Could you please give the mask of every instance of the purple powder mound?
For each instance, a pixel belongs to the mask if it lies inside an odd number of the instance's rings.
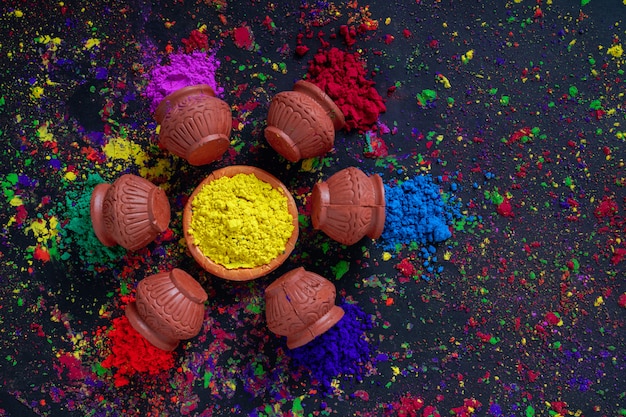
[[[345,311],[343,318],[334,326],[326,332],[304,346],[288,351],[296,366],[302,366],[311,370],[311,379],[319,382],[322,391],[327,393],[332,391],[331,381],[340,375],[356,378],[361,382],[366,364],[371,360],[372,349],[366,339],[365,332],[373,327],[370,317],[357,306],[352,304],[344,303],[340,305]]]
[[[218,87],[215,78],[215,74],[220,65],[214,54],[208,54],[205,52],[197,51],[190,54],[180,53],[172,53],[169,57],[169,63],[164,65],[158,65],[150,72],[147,75],[149,82],[145,90],[144,94],[150,101],[150,110],[153,114],[159,104],[165,96],[181,88],[193,85],[202,84],[207,84],[212,87],[215,93],[218,98],[223,92],[223,88]]]

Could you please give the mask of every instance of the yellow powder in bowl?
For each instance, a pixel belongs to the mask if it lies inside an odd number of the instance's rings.
[[[282,191],[259,179],[253,174],[244,174],[240,173],[231,177],[225,176],[205,184],[195,196],[191,204],[192,212],[189,231],[194,243],[206,257],[228,269],[245,268],[252,268],[267,264],[283,252],[294,228],[292,217],[288,210],[287,198]]]

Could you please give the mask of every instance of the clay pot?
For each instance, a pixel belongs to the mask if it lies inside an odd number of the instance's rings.
[[[324,154],[333,148],[335,136],[335,131],[341,129],[345,124],[344,115],[331,98],[316,85],[306,81],[301,80],[295,83],[292,91],[281,92],[273,97],[268,111],[267,124],[264,134],[269,144],[281,155],[291,162]]]
[[[174,154],[185,159],[192,165],[204,165],[219,159],[229,147],[232,124],[232,114],[230,106],[222,100],[216,97],[214,91],[210,86],[202,84],[182,88],[168,95],[161,101],[154,114],[156,121],[160,124],[159,141],[162,146]]]
[[[268,274],[280,266],[289,256],[295,247],[299,234],[298,211],[294,198],[284,184],[274,176],[263,170],[252,166],[235,165],[219,169],[214,171],[198,185],[189,198],[183,212],[183,229],[185,241],[192,256],[200,266],[208,272],[218,277],[233,281],[246,281],[255,279]],[[294,228],[292,234],[286,243],[284,252],[268,263],[254,268],[241,268],[229,269],[205,256],[199,248],[194,243],[194,239],[189,230],[193,214],[192,205],[194,197],[199,193],[204,185],[223,177],[232,177],[240,173],[253,174],[260,180],[269,184],[274,188],[282,190],[287,199],[288,210],[291,215]]]
[[[138,176],[130,174],[125,174],[120,177],[112,184],[103,183],[96,186],[92,193],[90,203],[90,214],[94,231],[100,242],[107,246],[120,245],[128,250],[136,250],[146,246],[167,229],[170,219],[170,205],[164,191],[147,180]]]
[[[194,278],[184,271],[176,268],[171,271],[158,273],[145,278],[140,281],[136,290],[136,299],[127,305],[125,313],[133,327],[153,345],[165,351],[172,351],[177,347],[180,341],[194,337],[200,332],[204,320],[205,308],[204,303],[209,299],[204,289]]]
[[[287,337],[287,346],[292,349],[302,346],[324,333],[337,323],[344,316],[344,310],[340,307],[335,305],[336,290],[334,285],[324,277],[300,267],[284,274],[265,289],[266,315],[267,326],[273,333]]]
[[[333,239],[345,245],[352,245],[366,236],[376,240],[382,233],[385,221],[385,195],[382,180],[378,175],[368,176],[356,167],[349,167],[336,173],[325,182],[318,183],[314,186],[312,194],[311,215],[313,227],[324,232]]]

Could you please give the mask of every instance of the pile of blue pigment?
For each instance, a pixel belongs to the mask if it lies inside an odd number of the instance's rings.
[[[445,202],[440,187],[434,183],[431,175],[418,175],[406,181],[392,186],[385,183],[386,216],[385,225],[381,238],[382,244],[385,250],[391,250],[400,245],[407,245],[413,242],[422,245],[444,241],[452,236],[450,228],[456,218],[461,216],[459,207],[454,197]]]

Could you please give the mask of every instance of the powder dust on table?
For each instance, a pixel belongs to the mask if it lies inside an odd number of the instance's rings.
[[[259,179],[253,174],[238,174],[232,177],[222,177],[203,186],[192,202],[192,214],[189,232],[193,238],[194,243],[207,258],[229,269],[252,268],[267,264],[285,251],[286,245],[294,229],[292,217],[288,210],[287,197],[279,190]]]
[[[208,84],[214,91],[217,97],[223,93],[223,89],[217,85],[215,74],[220,65],[220,61],[212,54],[201,51],[196,51],[189,54],[183,53],[172,53],[168,58],[168,62],[162,65],[158,65],[151,71],[147,75],[149,82],[143,94],[148,98],[150,105],[150,112],[154,112],[164,97],[179,89],[189,86],[200,84]]]

